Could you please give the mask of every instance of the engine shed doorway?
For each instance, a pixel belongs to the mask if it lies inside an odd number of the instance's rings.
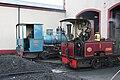
[[[109,23],[108,28],[108,38],[113,41],[114,41],[114,45],[115,49],[113,51],[115,52],[113,53],[120,54],[120,2],[114,5],[108,9],[108,25]]]
[[[85,19],[91,20],[95,23],[91,26],[95,26],[94,27],[93,29],[95,30],[93,30],[95,35],[96,32],[100,32],[100,14],[101,14],[100,10],[92,9],[87,9],[85,10],[84,10],[76,15],[76,18]]]
[[[117,40],[115,39],[120,40],[120,2],[118,6],[117,3],[115,7],[115,5],[109,9],[109,14],[108,12],[109,20],[109,31],[108,35],[110,36],[107,36],[111,39],[113,39]]]

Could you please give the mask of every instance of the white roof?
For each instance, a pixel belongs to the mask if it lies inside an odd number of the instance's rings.
[[[17,0],[0,0],[0,3],[5,3],[19,5],[30,6],[37,7],[50,8],[54,9],[58,9],[63,10],[63,7],[61,6],[53,5],[40,3],[30,2]]]

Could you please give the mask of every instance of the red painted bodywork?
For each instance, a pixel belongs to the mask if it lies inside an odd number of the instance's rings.
[[[70,67],[75,68],[77,68],[77,60],[74,59],[74,43],[68,42],[66,45],[63,41],[61,48],[62,50],[62,62],[70,65]],[[68,55],[67,50],[69,50],[69,55],[70,59],[67,58]]]
[[[77,60],[73,59],[70,59],[70,60],[67,58],[63,56],[62,57],[62,62],[67,64],[71,66],[69,67],[76,68],[77,68]]]
[[[105,53],[105,55],[111,55],[112,53],[113,42],[109,41],[102,41],[96,42],[92,41],[94,42],[88,42],[84,43],[84,54],[83,52],[85,58],[86,57],[94,57],[95,52],[98,51],[104,51]],[[70,42],[68,42],[68,45],[63,42],[61,46],[62,52],[62,62],[70,65],[70,67],[75,68],[77,68],[77,59],[75,57],[74,47],[74,43]],[[66,53],[67,47],[69,50],[69,56],[68,53]],[[104,53],[101,53],[100,56],[104,56]],[[81,57],[83,56],[79,56],[77,57]]]
[[[69,53],[70,51],[69,56],[73,58],[74,56],[74,43],[68,42],[67,44],[63,42],[62,41],[61,47],[62,51],[62,55],[66,55],[64,56],[68,55],[67,52],[67,47],[69,51]]]
[[[105,42],[99,41],[101,42],[95,42],[85,43],[85,49],[84,47],[85,52],[84,56],[85,54],[85,58],[86,57],[94,56],[95,51],[105,51],[106,56],[107,55],[111,55],[112,53],[112,44],[114,43],[110,42]],[[90,48],[91,48],[91,50],[87,49]]]

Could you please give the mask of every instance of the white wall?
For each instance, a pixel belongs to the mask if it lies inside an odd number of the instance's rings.
[[[22,9],[20,10],[21,12],[21,21],[19,22],[24,23],[39,23],[43,24],[43,28],[45,32],[46,30],[46,28],[53,28],[55,32],[56,29],[55,28],[59,26],[59,21],[64,18],[64,13],[58,12],[44,11],[38,10],[26,9]]]
[[[100,32],[101,30],[101,36],[107,38],[107,30],[108,32],[107,28],[108,16],[108,8],[109,8],[113,5],[119,2],[120,2],[120,0],[81,0],[83,1],[79,0],[74,0],[76,1],[70,0],[66,0],[66,17],[69,18],[75,18],[77,14],[83,10],[87,9],[91,9],[92,8],[97,9],[101,11],[101,18],[100,23],[101,21],[101,27],[100,25],[101,29]]]
[[[16,37],[15,39],[16,35],[16,30],[15,32],[17,21],[17,9],[16,8],[4,7],[0,7],[0,50],[4,50],[15,49],[16,43],[15,44],[16,41]]]
[[[15,50],[16,48],[16,25],[18,22],[18,9],[13,7],[6,7],[0,6],[0,50]],[[28,9],[27,9],[21,9],[21,18],[20,22],[23,23],[39,23],[44,25],[44,31],[47,28],[53,28],[55,29],[59,24],[59,20],[63,19],[64,17],[64,13],[62,12],[45,11],[38,10]]]

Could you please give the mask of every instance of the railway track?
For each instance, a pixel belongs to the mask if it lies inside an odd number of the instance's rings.
[[[12,73],[0,74],[0,78],[2,78],[10,76],[14,76],[21,75],[30,74],[41,73],[45,73],[44,70],[37,70],[33,71],[28,71],[18,72]]]
[[[38,63],[40,62],[49,63],[58,64],[62,64],[61,60],[32,60]]]

